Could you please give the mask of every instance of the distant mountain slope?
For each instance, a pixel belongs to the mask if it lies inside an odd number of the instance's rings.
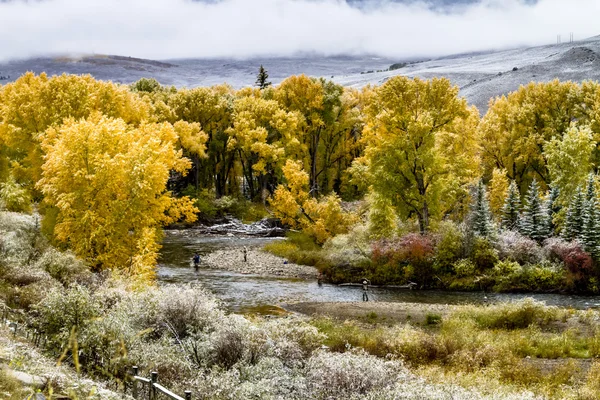
[[[544,82],[556,79],[580,82],[586,80],[600,80],[600,35],[586,40],[568,43],[479,54],[457,56],[411,64],[397,70],[378,73],[343,76],[336,81],[347,86],[363,86],[367,84],[381,84],[390,77],[398,74],[414,77],[430,78],[443,75],[461,88],[461,94],[484,113],[487,109],[490,98],[508,93],[531,81]]]
[[[489,99],[516,90],[521,85],[532,81],[569,80],[580,82],[584,80],[600,80],[600,35],[583,41],[536,47],[493,52],[466,54],[419,62],[406,62],[405,66],[392,71],[377,72],[401,61],[368,56],[358,57],[327,57],[307,56],[291,58],[269,58],[246,60],[226,60],[222,59],[202,60],[197,59],[157,61],[118,56],[104,56],[100,55],[76,57],[38,58],[0,64],[0,77],[11,77],[0,81],[0,84],[13,80],[27,71],[44,72],[51,74],[71,73],[80,74],[89,73],[99,79],[130,83],[144,77],[154,77],[163,84],[188,87],[217,84],[226,82],[236,87],[253,85],[258,67],[263,63],[268,70],[272,81],[276,83],[291,75],[304,73],[311,76],[321,76],[346,86],[361,87],[367,84],[381,84],[392,76],[401,75],[429,78],[444,76],[460,87],[462,94],[483,113],[487,110]]]

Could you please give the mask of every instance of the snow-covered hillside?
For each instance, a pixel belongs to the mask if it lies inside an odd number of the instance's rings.
[[[380,70],[387,70],[390,65],[407,60],[395,60],[369,56],[328,57],[302,56],[291,58],[269,58],[245,60],[217,59],[205,60],[197,59],[157,61],[115,56],[94,56],[39,58],[15,61],[0,65],[0,75],[11,79],[0,80],[0,84],[13,80],[27,71],[46,72],[50,74],[73,73],[80,74],[89,73],[99,79],[128,83],[135,81],[142,77],[153,77],[166,85],[193,87],[227,82],[235,87],[249,86],[254,84],[258,67],[263,63],[268,70],[272,81],[276,84],[289,75],[304,73],[311,76],[325,77],[346,86],[361,87],[367,84],[380,84],[390,77],[396,75],[416,76],[424,78],[446,77],[461,88],[461,93],[472,104],[476,105],[482,113],[486,111],[490,98],[516,90],[521,85],[533,81],[570,80],[579,82],[585,80],[600,80],[600,36],[570,43],[492,52],[459,55],[420,62],[408,62],[405,67],[391,71],[376,72]]]

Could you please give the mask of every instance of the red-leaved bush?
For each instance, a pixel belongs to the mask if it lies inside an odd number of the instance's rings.
[[[403,269],[404,276],[408,280],[415,280],[422,284],[426,284],[432,275],[434,256],[434,243],[431,237],[415,233],[409,233],[398,239],[390,240],[385,239],[377,241],[372,244],[372,260],[374,264],[396,269]]]
[[[546,241],[544,247],[548,254],[548,257],[556,261],[561,261],[565,266],[567,272],[566,283],[570,289],[585,291],[588,289],[589,280],[595,275],[593,260],[590,254],[585,251],[579,243],[575,241],[571,242],[567,242],[561,239],[553,238]]]

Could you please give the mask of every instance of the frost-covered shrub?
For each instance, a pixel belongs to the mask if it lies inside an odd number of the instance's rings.
[[[102,312],[101,304],[92,294],[88,289],[77,285],[63,290],[55,289],[49,292],[42,302],[35,307],[39,314],[38,322],[42,330],[49,335],[60,334],[64,340],[69,335],[73,327],[80,332],[82,327],[92,319],[100,316]]]
[[[541,263],[544,259],[544,254],[543,250],[536,241],[522,236],[520,233],[512,231],[502,231],[498,236],[496,246],[500,259],[512,261],[516,262],[522,265]]]
[[[9,212],[0,212],[0,258],[5,263],[9,265],[20,266],[28,264],[36,259],[48,246],[46,241],[39,231],[38,220],[38,216],[32,216]]]
[[[53,248],[49,248],[36,260],[34,261],[33,268],[45,271],[53,278],[57,280],[65,286],[73,282],[84,282],[90,280],[92,274],[83,261],[79,260],[72,252],[61,252]]]
[[[296,317],[264,322],[262,326],[268,337],[275,355],[283,359],[286,364],[291,364],[302,359],[310,356],[315,350],[319,348],[325,339],[325,335],[319,332],[317,328],[304,322],[299,321]]]
[[[202,331],[211,329],[223,320],[224,314],[220,308],[216,298],[199,287],[166,286],[159,290],[153,290],[146,293],[147,305],[147,322],[160,331],[167,330],[172,331],[180,339],[184,338],[192,331]]]
[[[192,364],[186,356],[181,347],[170,337],[162,337],[157,340],[136,342],[128,350],[128,361],[140,367],[141,374],[145,376],[149,376],[151,371],[158,371],[159,381],[171,388],[176,388],[178,383],[200,373],[197,367]]]
[[[238,327],[228,324],[221,329],[219,329],[213,339],[212,364],[217,365],[226,369],[230,368],[242,359],[245,355],[247,348],[247,343],[240,329],[235,329]]]
[[[51,276],[46,271],[38,269],[28,266],[16,266],[5,270],[4,279],[8,282],[14,285],[19,286],[24,286],[43,281],[47,281],[51,280]]]
[[[389,361],[363,353],[333,353],[322,351],[316,353],[307,361],[307,382],[313,398],[329,398],[333,399],[354,398],[368,393],[374,390],[381,390],[393,384],[401,374],[406,372],[400,363],[396,361]]]
[[[13,294],[13,300],[16,300],[16,296],[18,295],[18,304],[11,304],[11,306],[24,309],[29,310],[43,300],[50,291],[59,289],[61,286],[58,282],[51,280],[41,280],[34,283],[18,288]]]

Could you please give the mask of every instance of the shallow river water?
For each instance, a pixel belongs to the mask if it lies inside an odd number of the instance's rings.
[[[316,281],[266,277],[200,267],[197,271],[189,264],[195,251],[202,255],[218,249],[237,248],[244,246],[262,246],[270,241],[281,239],[212,235],[205,235],[191,229],[183,230],[166,231],[160,258],[158,272],[159,281],[169,283],[199,282],[220,298],[230,310],[238,312],[250,311],[266,306],[278,306],[293,302],[342,302],[361,301],[362,293],[361,288],[324,284],[320,287]],[[582,296],[555,294],[502,294],[475,292],[455,292],[443,291],[370,288],[370,296],[372,301],[401,302],[413,302],[439,304],[460,304],[515,300],[528,297],[543,301],[550,305],[578,308],[593,308],[600,307],[600,296]]]

